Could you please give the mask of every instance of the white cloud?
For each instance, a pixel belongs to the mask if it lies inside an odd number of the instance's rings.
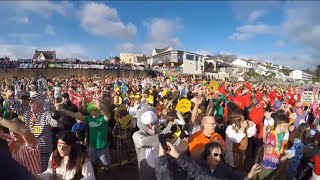
[[[255,22],[257,19],[262,17],[266,14],[266,10],[260,9],[261,10],[256,10],[251,13],[248,18],[248,21],[251,23]]]
[[[20,58],[31,58],[33,54],[35,48],[31,48],[33,47],[25,48],[27,47],[23,45],[13,44],[0,44],[0,52],[1,56],[7,56],[13,59]]]
[[[182,26],[179,20],[177,19],[173,20],[169,20],[157,18],[155,18],[148,24],[147,25],[149,32],[150,39],[153,41],[161,41],[166,40],[172,38],[172,37],[176,31],[182,28]]]
[[[241,26],[237,28],[237,31],[241,32],[254,33],[267,33],[271,32],[271,31],[273,27],[270,26],[265,24],[256,24],[254,25],[247,25]]]
[[[136,26],[131,23],[129,23],[126,25],[121,21],[117,11],[115,8],[112,8],[102,3],[89,2],[91,3],[86,3],[80,13],[81,17],[81,24],[84,29],[89,32],[93,34],[105,37],[111,37],[123,39],[129,39],[133,38],[136,34],[137,30]]]
[[[181,40],[180,39],[176,34],[179,30],[183,28],[183,26],[180,20],[178,19],[169,20],[167,19],[156,18],[144,23],[148,30],[148,41],[144,43],[136,44],[130,43],[132,42],[127,42],[119,45],[116,48],[117,51],[124,52],[124,51],[138,53],[144,53],[151,54],[151,51],[155,48],[161,48],[168,47],[177,48],[182,46]]]
[[[41,35],[37,33],[29,32],[26,32],[22,33],[9,33],[8,36],[10,38],[15,39],[15,40],[24,42],[33,40],[41,37]]]
[[[265,24],[261,23],[256,23],[258,24],[249,25],[245,25],[238,27],[237,26],[236,32],[229,36],[230,39],[236,41],[242,41],[247,40],[253,37],[254,35],[259,34],[267,34],[276,33],[278,27]]]
[[[320,19],[318,18],[320,15],[320,4],[316,2],[310,2],[303,2],[287,3],[285,10],[286,20],[282,25],[284,34],[287,39],[295,41],[307,47],[319,52],[320,44]]]
[[[234,53],[230,51],[221,51],[217,54],[228,55],[233,55]]]
[[[57,46],[57,48],[50,48],[56,50],[57,56],[59,58],[77,58],[84,59],[88,58],[89,54],[88,48],[82,46],[77,44],[66,44],[62,46]]]
[[[296,2],[287,2],[284,7],[285,19],[281,26],[282,26],[282,30],[284,38],[286,38],[286,41],[299,45],[300,52],[299,53],[302,58],[296,58],[300,61],[292,63],[294,64],[309,65],[310,68],[315,67],[315,65],[319,64],[320,54],[320,19],[317,17],[320,17],[320,6],[319,2],[307,1],[302,2],[298,1]],[[305,61],[306,61],[306,64],[302,63],[301,62]]]
[[[63,16],[65,16],[70,8],[72,8],[72,4],[66,1],[55,2],[49,1],[18,1],[14,2],[11,2],[15,4],[15,6],[14,6],[17,12],[32,12],[37,14],[41,16],[47,17],[53,14],[53,13],[57,13]]]
[[[51,36],[55,36],[56,34],[53,26],[49,24],[48,23],[45,27],[45,33]]]
[[[266,11],[268,11],[270,9],[280,8],[281,6],[281,2],[279,1],[232,1],[231,4],[232,11],[238,19],[244,22],[248,22],[248,17],[256,11],[259,10],[263,9]],[[253,15],[251,16],[254,17]]]
[[[214,54],[210,51],[206,50],[195,50],[194,52],[198,54],[206,56],[204,55],[210,55]]]
[[[286,42],[282,40],[278,40],[278,42],[277,40],[275,44],[277,48],[278,46],[279,48],[284,47],[286,43],[284,43]]]
[[[10,20],[18,24],[28,24],[29,23],[29,19],[28,16],[15,16],[9,19],[12,19]]]
[[[228,37],[232,40],[237,41],[243,41],[248,39],[252,37],[252,35],[248,33],[234,32],[236,33],[234,33],[230,36]]]
[[[279,25],[273,26],[265,24],[260,26],[250,25],[246,25],[238,28],[229,38],[233,40],[245,40],[250,38],[257,34],[264,34],[275,33],[282,39],[275,42],[275,46],[279,48],[286,45],[288,46],[292,45],[298,48],[287,53],[277,52],[256,56],[250,56],[252,57],[256,57],[270,61],[274,63],[284,65],[294,69],[303,69],[308,68],[312,69],[319,63],[320,55],[320,19],[318,18],[320,15],[320,5],[318,2],[308,1],[290,1],[282,4],[281,8],[284,13],[284,20]],[[256,9],[262,8],[266,9],[269,7],[259,7],[259,5],[251,5],[251,1],[250,3],[236,3],[237,5],[233,7],[237,16],[243,16],[247,13],[253,11],[253,7]],[[270,4],[269,8],[273,6]]]
[[[68,43],[62,46],[53,46],[41,47],[41,49],[38,47],[32,45],[12,44],[0,44],[0,52],[1,56],[8,56],[12,59],[27,58],[32,58],[35,49],[42,50],[56,50],[57,56],[59,58],[68,58],[72,57],[77,58],[83,58],[87,57],[88,53],[88,52],[87,48],[85,48],[79,45],[75,44],[68,44]]]
[[[296,54],[278,53],[274,53],[266,55],[263,55],[251,56],[259,60],[270,62],[277,64],[282,65],[289,68],[294,69],[308,69],[306,68],[314,69],[317,64],[317,60],[314,59],[311,55],[305,54]]]

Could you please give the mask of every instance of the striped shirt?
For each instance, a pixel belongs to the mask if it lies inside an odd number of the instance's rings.
[[[31,108],[29,104],[29,106],[25,106],[21,105],[18,101],[13,98],[11,98],[8,102],[8,106],[20,115],[23,115],[23,119],[26,125],[38,140],[39,148],[41,156],[41,161],[43,168],[46,168],[49,157],[53,150],[53,143],[51,127],[60,127],[61,125],[56,120],[52,119],[51,114],[49,111],[42,111],[40,114],[36,115],[36,117],[35,114],[31,112]],[[33,120],[33,115],[34,117],[35,115],[35,123]]]
[[[33,148],[24,142],[24,143],[20,145],[17,149],[14,149],[15,143],[9,134],[1,134],[0,136],[8,141],[9,144],[8,145],[10,149],[11,154],[13,158],[14,159],[29,170],[32,174],[37,175],[42,172],[41,171],[40,152],[38,146],[38,144],[36,148]]]
[[[50,98],[48,97],[46,97],[45,102],[45,103],[44,107],[45,111],[51,111],[52,107],[53,109],[53,104]]]

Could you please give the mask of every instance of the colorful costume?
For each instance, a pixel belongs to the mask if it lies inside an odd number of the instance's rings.
[[[141,180],[147,180],[156,179],[155,172],[154,167],[155,169],[155,161],[158,157],[159,145],[159,140],[158,136],[160,132],[159,127],[159,122],[157,114],[155,108],[154,108],[147,104],[142,104],[137,113],[137,125],[140,130],[134,133],[132,137],[134,142],[135,148],[137,155],[139,174]],[[167,127],[161,132],[164,134],[169,133],[171,128],[172,124],[169,123]]]

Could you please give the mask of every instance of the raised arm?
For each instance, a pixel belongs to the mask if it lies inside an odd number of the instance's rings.
[[[45,118],[46,118],[45,121],[46,119],[46,124],[48,124],[52,127],[63,127],[62,123],[61,123],[57,120],[52,118],[51,114],[49,113],[48,113]]]
[[[14,119],[10,121],[3,118],[0,118],[0,124],[5,127],[22,136],[24,140],[27,144],[33,148],[36,148],[38,143],[36,137],[30,132],[29,128],[18,122],[19,121],[18,119]]]
[[[81,121],[85,121],[86,119],[86,117],[79,112],[75,113],[64,109],[60,109],[61,112],[68,116]]]
[[[193,98],[192,101],[195,104],[193,110],[192,109],[192,114],[190,123],[193,123],[191,124],[192,126],[195,122],[197,117],[198,111],[198,109],[203,100],[203,97],[195,97],[197,98]]]
[[[6,101],[8,106],[14,111],[18,114],[21,115],[23,115],[26,111],[31,109],[31,106],[29,105],[23,105],[13,97],[13,91],[11,90],[7,90],[5,93],[5,95],[7,99],[7,101]]]
[[[62,108],[62,104],[56,104],[56,106],[55,106],[57,111],[59,111],[68,116],[72,118],[76,119],[80,121],[85,121],[86,119],[86,117],[84,116],[79,112],[76,113],[66,110]]]
[[[107,106],[102,103],[99,99],[94,99],[93,101],[98,109],[104,116],[106,121],[109,121],[107,120],[111,119],[110,113],[109,112]]]

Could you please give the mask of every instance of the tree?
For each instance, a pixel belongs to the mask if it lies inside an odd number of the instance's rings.
[[[237,56],[232,54],[214,54],[216,55],[212,56],[220,59],[226,62],[230,62],[230,63],[237,59]]]
[[[210,63],[206,62],[205,63],[205,70],[206,72],[210,72],[214,70],[215,65],[211,62]]]
[[[288,69],[282,69],[280,70],[284,75],[289,76],[290,72],[292,72],[292,70]]]
[[[320,64],[316,66],[317,68],[315,72],[317,78],[320,79]]]
[[[113,58],[115,59],[114,60],[119,63],[120,62],[120,58],[117,56]]]
[[[266,76],[270,78],[275,78],[276,76],[277,75],[273,72],[270,73]]]

